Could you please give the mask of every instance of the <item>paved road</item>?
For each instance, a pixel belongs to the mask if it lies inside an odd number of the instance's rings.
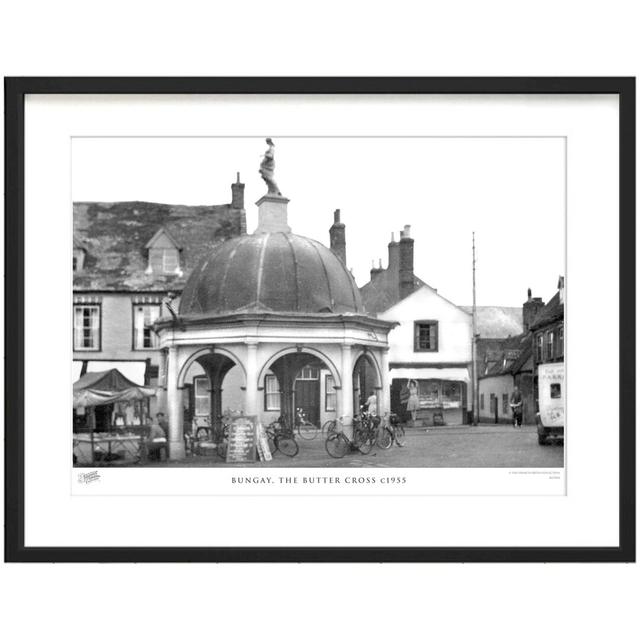
[[[535,426],[524,426],[518,430],[509,425],[481,426],[439,427],[408,429],[406,446],[402,448],[395,446],[389,450],[382,450],[376,447],[366,456],[356,452],[341,459],[333,459],[326,452],[323,439],[308,441],[296,438],[301,450],[295,458],[287,458],[277,451],[272,462],[256,462],[251,468],[274,467],[342,467],[355,468],[378,467],[384,468],[407,467],[461,467],[465,468],[484,467],[496,468],[501,467],[547,468],[564,466],[564,448],[561,444],[539,445]],[[226,466],[219,457],[194,457],[180,463],[161,463],[161,466]]]

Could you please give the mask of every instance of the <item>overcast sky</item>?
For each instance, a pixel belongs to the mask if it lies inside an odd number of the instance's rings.
[[[555,293],[558,275],[565,273],[565,159],[563,138],[276,138],[276,179],[282,193],[289,198],[289,223],[294,233],[317,239],[328,246],[334,208],[340,208],[346,228],[348,264],[360,286],[368,281],[372,259],[387,264],[387,245],[393,232],[410,223],[415,241],[415,274],[459,306],[472,304],[472,231],[476,235],[477,305],[519,306],[525,300],[528,286],[546,301]],[[74,138],[72,148],[72,197],[74,201],[115,201],[138,200],[176,204],[219,204],[230,202],[230,187],[238,170],[244,183],[248,231],[252,232],[258,223],[256,202],[267,190],[257,171],[266,146],[264,138],[113,138]]]

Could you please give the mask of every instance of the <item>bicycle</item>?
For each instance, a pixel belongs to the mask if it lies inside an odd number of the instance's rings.
[[[321,431],[320,427],[315,425],[308,420],[305,413],[302,408],[297,408],[295,418],[295,426],[299,436],[306,440],[314,440]]]
[[[216,450],[219,457],[226,459],[227,450],[230,425],[225,416],[218,416],[218,424],[214,431],[214,439],[217,445],[217,449]]]
[[[393,413],[387,413],[385,416],[385,423],[376,440],[377,446],[382,449],[388,449],[392,447],[394,440],[397,446],[402,447],[406,445],[406,436],[404,428],[399,423],[399,419],[397,415]]]
[[[327,434],[325,442],[325,449],[330,456],[334,458],[341,458],[354,448],[353,444],[344,433],[344,419],[348,416],[341,416],[340,418],[327,421],[322,425],[322,432]],[[354,428],[359,419],[354,418]]]
[[[299,451],[299,447],[297,443],[292,429],[286,425],[286,421],[282,415],[281,417],[271,423],[264,429],[267,436],[270,451],[273,455],[277,450],[289,457],[295,457]]]
[[[339,418],[327,420],[322,426],[320,431],[323,435],[328,437],[333,433],[335,433],[344,429],[344,419],[347,416],[340,416]]]
[[[377,417],[363,410],[361,413],[360,419],[354,428],[354,445],[362,454],[366,455],[370,453],[377,440],[378,428],[380,421]]]

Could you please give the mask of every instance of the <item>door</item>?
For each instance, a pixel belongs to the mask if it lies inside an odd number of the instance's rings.
[[[498,415],[498,398],[495,394],[491,394],[490,397],[490,402],[491,412],[493,413],[494,419],[495,424],[498,424],[499,420]]]
[[[315,425],[318,425],[320,420],[320,388],[319,369],[316,367],[304,367],[301,371],[295,383],[295,407],[303,409],[308,420]]]

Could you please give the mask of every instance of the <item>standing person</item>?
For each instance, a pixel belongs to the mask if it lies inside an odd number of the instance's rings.
[[[512,409],[513,415],[514,428],[522,426],[522,410],[523,402],[522,395],[520,391],[518,386],[516,385],[510,399],[510,405]]]
[[[407,387],[408,387],[409,395],[407,402],[407,411],[411,413],[412,426],[415,427],[417,418],[417,412],[419,408],[418,385],[417,381],[412,379],[413,380],[409,380]]]
[[[377,416],[377,397],[376,392],[372,390],[369,396],[366,401],[367,410],[371,416]]]

